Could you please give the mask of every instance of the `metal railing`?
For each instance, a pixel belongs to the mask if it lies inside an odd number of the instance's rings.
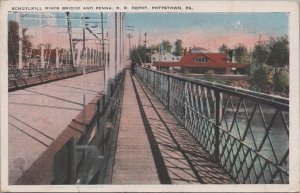
[[[60,74],[72,72],[80,74],[81,73],[83,73],[83,67],[81,66],[72,68],[65,66],[58,68],[44,68],[32,67],[22,68],[24,69],[10,68],[8,70],[8,80],[17,80],[23,78],[37,77],[50,75],[55,74]],[[88,66],[87,65],[86,70],[87,73],[97,71],[102,69],[102,67],[100,66]]]
[[[216,163],[217,163],[238,183],[261,183],[265,184],[274,183],[289,183],[289,100],[285,98],[272,96],[251,91],[200,80],[173,75],[140,67],[136,67],[136,74],[139,78],[158,98],[162,103],[197,140],[210,154]]]
[[[77,140],[73,137],[58,151],[56,153],[53,159],[52,178],[51,184],[105,184],[110,183],[110,177],[112,168],[107,168],[113,158],[112,154],[113,136],[116,136],[119,118],[119,109],[123,88],[124,73],[120,73],[115,79],[114,83],[111,86],[111,96],[107,96],[103,95],[96,103],[96,111],[88,125],[86,125],[80,138]]]

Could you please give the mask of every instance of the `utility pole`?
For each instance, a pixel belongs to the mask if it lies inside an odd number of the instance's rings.
[[[106,69],[106,66],[105,68],[106,63],[105,54],[105,49],[104,45],[105,47],[104,39],[104,35],[103,20],[103,14],[102,11],[100,15],[101,17],[101,32],[102,48],[102,58],[101,56],[102,60],[101,62],[102,64],[104,73],[103,74],[103,82],[105,82],[106,78],[106,74],[105,76],[106,72],[105,73]]]
[[[139,34],[138,46],[142,45],[141,44],[141,28]]]
[[[18,25],[19,23],[19,31],[18,29],[19,37],[19,48],[18,52],[19,50],[18,56],[19,54],[18,60],[19,58],[18,63],[18,69],[24,68],[23,67],[23,55],[22,51],[23,45],[23,35],[22,20],[22,13],[18,13],[17,16],[19,21]]]
[[[127,35],[129,42],[128,47],[129,45],[129,59],[131,56],[131,49],[132,51],[131,44],[131,38],[134,36],[130,33],[127,34]],[[133,31],[131,32],[135,31],[134,28],[136,26],[129,25],[124,26],[126,27],[125,31]]]
[[[103,20],[103,12],[101,12],[101,31],[102,35],[101,33],[102,37],[102,60],[101,62],[103,66],[104,74],[104,83],[105,81],[106,76],[105,78],[105,76],[106,72],[105,74],[106,69],[105,67],[106,63],[105,54],[105,48],[104,35]]]
[[[85,31],[86,25],[85,27],[85,22],[84,18],[82,18],[83,20],[83,61],[84,59],[83,66],[83,127],[85,132],[85,126],[86,126],[85,122],[86,116],[85,101],[86,103],[85,93],[86,95],[85,91],[86,87],[85,78],[86,71],[87,59],[86,44]]]
[[[133,37],[132,34],[127,34],[127,36],[129,40],[129,48],[131,52],[131,43],[130,39]]]
[[[147,33],[148,32],[144,33],[145,38],[144,43],[145,48],[147,48]]]
[[[67,18],[68,29],[69,39],[70,47],[71,57],[70,61],[73,71],[74,69],[74,59],[73,50],[72,35],[71,26],[71,22],[69,16],[69,12],[66,12]]]
[[[85,56],[86,48],[85,41],[86,43],[85,36],[85,27],[83,27],[83,58],[85,63],[85,57],[86,55]],[[83,72],[85,75],[85,65],[83,65]]]

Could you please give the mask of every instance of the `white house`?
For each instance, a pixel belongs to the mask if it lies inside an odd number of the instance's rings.
[[[151,55],[151,63],[159,61],[164,62],[178,62],[181,58],[183,56],[176,56],[170,53],[163,50],[163,51],[155,53]]]

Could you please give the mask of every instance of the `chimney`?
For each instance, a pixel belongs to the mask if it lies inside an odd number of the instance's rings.
[[[232,62],[233,58],[233,50],[231,48],[228,52],[228,56],[229,62]]]
[[[229,52],[229,50],[227,49],[224,50],[225,55],[229,58],[228,54]]]

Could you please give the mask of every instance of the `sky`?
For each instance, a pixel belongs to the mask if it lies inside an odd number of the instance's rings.
[[[126,31],[134,36],[131,40],[133,46],[138,44],[139,40],[142,44],[144,40],[144,33],[147,33],[147,45],[157,44],[165,40],[169,40],[172,44],[178,39],[182,39],[184,47],[203,47],[213,52],[218,50],[219,47],[224,43],[232,48],[239,43],[245,45],[248,49],[254,46],[261,35],[261,40],[267,40],[271,37],[277,37],[288,34],[288,13],[188,13],[125,13],[125,22],[127,26],[134,26],[134,31]],[[32,14],[24,14],[22,20],[23,26],[28,28],[28,33],[33,36],[33,43],[36,44],[42,41],[51,41],[52,45],[56,45],[60,47],[64,47],[68,46],[68,37],[66,25],[66,18],[65,13],[46,13],[42,15]],[[88,21],[100,22],[100,13],[74,13],[72,12],[70,16],[73,29],[73,36],[78,38],[82,37],[82,29],[83,23],[80,17],[89,17]],[[100,23],[95,23],[90,25],[96,33],[100,33]],[[107,19],[108,15],[104,14],[104,27],[107,31]],[[16,20],[15,14],[11,14],[8,20]],[[89,46],[96,46],[92,39]],[[91,35],[87,34],[89,38],[93,39]]]
[[[260,34],[262,40],[267,40],[271,37],[278,37],[288,33],[288,13],[193,13],[189,14],[175,13],[146,13],[130,14],[126,15],[126,20],[128,24],[135,26],[135,30],[134,37],[137,42],[139,38],[141,29],[141,38],[144,42],[144,33],[147,32],[148,44],[155,44],[159,43],[161,39],[169,40],[173,43],[177,39],[183,40],[183,47],[203,47],[215,52],[224,43],[232,48],[239,43],[243,44],[249,48],[253,46],[258,40]]]

